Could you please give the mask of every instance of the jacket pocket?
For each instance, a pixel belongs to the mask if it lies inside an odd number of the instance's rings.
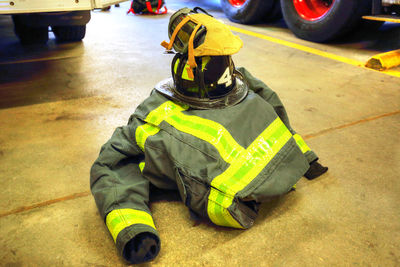
[[[179,168],[176,171],[177,182],[177,186],[183,202],[189,209],[197,215],[203,217],[207,217],[207,205],[208,197],[210,190],[210,186],[200,179],[196,177],[193,177],[184,173]]]

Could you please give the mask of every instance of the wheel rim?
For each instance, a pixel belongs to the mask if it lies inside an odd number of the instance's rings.
[[[235,7],[240,7],[248,0],[228,0],[231,5]]]
[[[336,0],[293,0],[294,5],[297,12],[302,18],[309,21],[313,21],[321,19],[324,16],[330,11],[335,1]]]

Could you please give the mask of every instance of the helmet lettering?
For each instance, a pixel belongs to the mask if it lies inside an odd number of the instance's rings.
[[[232,77],[229,70],[229,67],[227,67],[225,71],[218,81],[217,83],[220,84],[225,84],[226,87],[229,87],[232,83]]]

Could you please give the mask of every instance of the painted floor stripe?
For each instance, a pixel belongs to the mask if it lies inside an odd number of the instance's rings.
[[[236,27],[228,25],[229,28],[233,31],[241,33],[255,37],[275,43],[299,50],[320,56],[341,62],[373,71],[386,74],[392,76],[396,77],[400,77],[400,72],[392,70],[380,71],[375,70],[365,67],[363,62],[338,55],[313,48],[280,39],[262,34],[243,29]]]

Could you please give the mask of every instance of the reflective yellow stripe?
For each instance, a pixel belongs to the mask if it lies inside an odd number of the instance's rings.
[[[209,56],[205,56],[203,57],[202,58],[202,70],[203,72],[207,64],[211,59],[211,57]]]
[[[189,75],[187,71],[187,67],[191,68],[190,67],[188,64],[185,64],[185,66],[183,68],[181,77],[184,79],[193,81],[195,79],[190,77],[189,76]],[[175,63],[174,67],[174,71],[175,75],[177,73],[177,69],[180,61],[179,58],[178,58]],[[204,67],[203,68],[204,70]]]
[[[160,129],[157,127],[151,124],[145,124],[141,126],[139,126],[136,130],[135,135],[136,141],[139,147],[144,151],[144,148],[145,142],[149,136],[150,136],[154,135],[159,132]]]
[[[237,228],[243,228],[232,216],[228,210],[233,201],[235,195],[249,184],[262,170],[268,163],[273,158],[292,136],[282,121],[278,118],[267,127],[246,150],[238,144],[227,130],[220,124],[216,122],[196,116],[181,113],[189,107],[181,106],[170,101],[167,101],[154,110],[146,117],[145,121],[153,125],[157,126],[163,121],[167,122],[176,129],[182,132],[189,134],[207,142],[215,147],[223,159],[231,165],[225,172],[213,179],[211,191],[208,200],[208,204],[207,211],[210,218],[215,224]]]
[[[142,173],[145,166],[145,162],[143,161],[144,162],[140,162],[139,165],[140,170]]]
[[[145,120],[147,122],[157,126],[167,117],[179,112],[186,110],[189,107],[183,105],[181,106],[170,101],[166,101],[157,108],[149,113]]]
[[[187,115],[180,113],[169,117],[165,119],[168,123],[178,130],[192,135],[207,142],[215,147],[218,151],[220,155],[227,163],[231,163],[234,159],[238,157],[241,152],[245,149],[236,143],[236,142],[227,130],[220,124],[210,120],[204,119],[200,117]]]
[[[233,197],[223,194],[216,189],[211,187],[210,195],[208,198],[207,210],[208,216],[212,222],[218,225],[236,228],[243,229],[243,228],[232,216],[229,212],[228,208],[233,201]]]
[[[151,215],[148,213],[140,210],[128,209],[117,209],[110,212],[107,216],[106,220],[106,224],[115,242],[118,235],[125,228],[135,224],[144,224],[156,229]]]
[[[216,189],[211,187],[210,196],[209,194],[207,210],[208,215],[211,221],[217,225],[236,228],[243,229],[243,228],[232,216],[229,212],[228,208],[233,201],[233,197],[220,192]]]
[[[211,185],[216,188],[220,189],[224,192],[230,193],[232,196],[245,187],[267,164],[270,161],[289,139],[292,136],[286,127],[278,117],[252,142],[252,143],[246,150],[225,172],[213,179]]]
[[[218,189],[209,194],[209,202],[213,204],[208,206],[208,212],[209,216],[215,224],[220,224],[230,220],[223,211],[222,213],[220,207],[227,209],[232,203],[235,194],[245,188],[264,168],[286,143],[288,142],[292,135],[280,119],[278,118],[270,124],[264,132],[260,134],[244,152],[240,154],[238,158],[230,165],[227,170],[212,180],[211,186]]]
[[[194,76],[193,78],[191,77],[190,76],[188,72],[188,71],[190,68],[191,67],[187,64],[185,64],[184,68],[183,66],[182,74],[182,78],[186,80],[194,81]]]
[[[161,122],[165,116],[171,115],[177,112],[187,109],[187,107],[181,106],[175,104],[170,101],[167,101],[161,105],[156,109],[149,113],[145,120],[147,123],[138,127],[135,133],[136,142],[143,152],[144,150],[145,143],[148,137],[157,134],[161,130],[157,127]]]
[[[174,68],[174,72],[176,75],[177,71],[177,68],[179,64],[180,59],[179,58],[175,61]]]
[[[188,108],[187,106],[180,106],[170,101],[167,101],[154,110],[146,117],[145,121],[155,125],[159,125],[164,120],[178,130],[187,133],[205,141],[212,145],[217,149],[221,156],[227,163],[230,163],[245,149],[237,143],[226,129],[220,124],[216,122],[196,116],[186,115],[180,112]]]
[[[296,134],[294,135],[293,136],[293,137],[295,140],[297,144],[301,150],[303,154],[306,153],[306,152],[311,150],[305,142],[300,135]]]

